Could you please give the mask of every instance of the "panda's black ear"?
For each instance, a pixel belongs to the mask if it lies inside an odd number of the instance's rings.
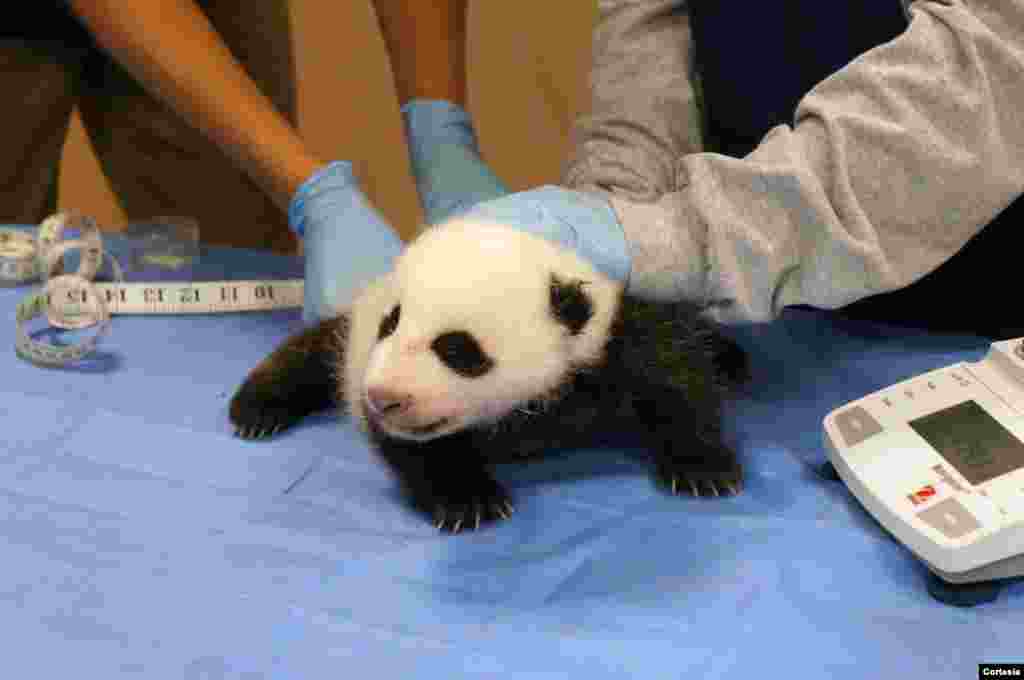
[[[564,280],[552,273],[550,281],[550,306],[553,317],[560,323],[566,326],[572,335],[578,335],[593,315],[593,304],[591,298],[584,290],[586,282],[579,280]]]

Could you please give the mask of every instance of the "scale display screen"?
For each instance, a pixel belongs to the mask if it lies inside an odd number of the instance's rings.
[[[1024,466],[1024,444],[973,400],[968,400],[907,422],[911,428],[921,436],[973,485],[978,485]]]

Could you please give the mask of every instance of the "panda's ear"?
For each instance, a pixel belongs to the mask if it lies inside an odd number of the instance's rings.
[[[584,289],[586,282],[579,280],[565,280],[553,273],[550,278],[550,306],[553,317],[560,323],[566,326],[572,335],[578,335],[593,315],[593,302]]]

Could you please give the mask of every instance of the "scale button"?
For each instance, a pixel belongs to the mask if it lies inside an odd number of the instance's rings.
[[[933,470],[938,474],[940,478],[955,490],[961,492],[966,491],[952,475],[947,471],[943,465],[939,464],[932,467]]]
[[[930,508],[916,514],[919,518],[951,539],[959,538],[982,527],[974,516],[955,498],[948,498],[936,504]]]
[[[873,436],[882,432],[882,426],[861,406],[854,406],[837,414],[834,421],[848,447],[852,447]]]

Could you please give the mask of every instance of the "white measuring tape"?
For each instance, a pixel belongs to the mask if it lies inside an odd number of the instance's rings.
[[[15,350],[19,357],[41,366],[63,366],[90,355],[109,329],[111,314],[194,314],[260,311],[299,307],[303,306],[303,281],[298,279],[194,282],[124,282],[120,265],[114,257],[103,250],[100,230],[92,218],[76,213],[63,212],[47,218],[34,233],[0,227],[0,285],[19,285],[42,279],[44,286],[30,294],[17,306]],[[96,326],[95,334],[79,344],[63,345],[40,342],[30,336],[25,327],[29,321],[44,314],[52,326],[65,329],[78,329]],[[81,251],[79,270],[74,274],[61,273],[64,253],[76,249]],[[97,283],[92,280],[99,271],[105,258],[110,262],[115,281],[111,283]],[[61,240],[69,229],[79,230],[79,239]]]

